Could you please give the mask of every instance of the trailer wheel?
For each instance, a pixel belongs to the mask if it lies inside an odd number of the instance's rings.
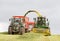
[[[9,27],[8,30],[8,34],[12,34],[12,27]]]
[[[28,29],[25,29],[25,33],[29,32],[28,31]]]
[[[25,28],[24,27],[20,27],[19,30],[19,35],[23,35],[25,32]]]

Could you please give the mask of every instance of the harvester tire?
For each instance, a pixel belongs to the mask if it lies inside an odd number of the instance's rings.
[[[51,36],[50,29],[49,27],[46,31],[46,34],[48,34],[44,36]]]
[[[12,27],[9,27],[8,30],[8,34],[12,34]]]
[[[22,27],[20,28],[19,29],[19,35],[23,35],[25,33],[25,29],[26,28]]]

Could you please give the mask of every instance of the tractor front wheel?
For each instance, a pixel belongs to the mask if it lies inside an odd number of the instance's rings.
[[[20,28],[19,29],[19,34],[22,35],[25,33],[25,29],[26,28],[22,27]]]
[[[12,34],[12,27],[9,27],[8,30],[8,34]]]

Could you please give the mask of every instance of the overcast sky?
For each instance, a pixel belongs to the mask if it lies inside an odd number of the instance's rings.
[[[15,15],[23,15],[29,10],[34,9],[39,11],[42,15],[47,17],[48,18],[50,22],[50,27],[52,35],[53,34],[60,34],[59,30],[60,32],[60,0],[0,0],[0,31],[7,31],[9,24],[9,18]],[[31,13],[27,15],[29,18],[35,17],[36,16],[37,18],[36,14],[33,14]]]

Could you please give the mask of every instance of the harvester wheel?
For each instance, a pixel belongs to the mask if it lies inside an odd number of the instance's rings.
[[[49,27],[48,30],[47,28],[45,33],[48,34],[44,36],[51,36],[50,29]]]
[[[12,34],[12,27],[9,27],[8,30],[8,34]]]
[[[20,28],[19,29],[19,35],[23,35],[25,33],[25,29],[26,28],[22,27]]]

